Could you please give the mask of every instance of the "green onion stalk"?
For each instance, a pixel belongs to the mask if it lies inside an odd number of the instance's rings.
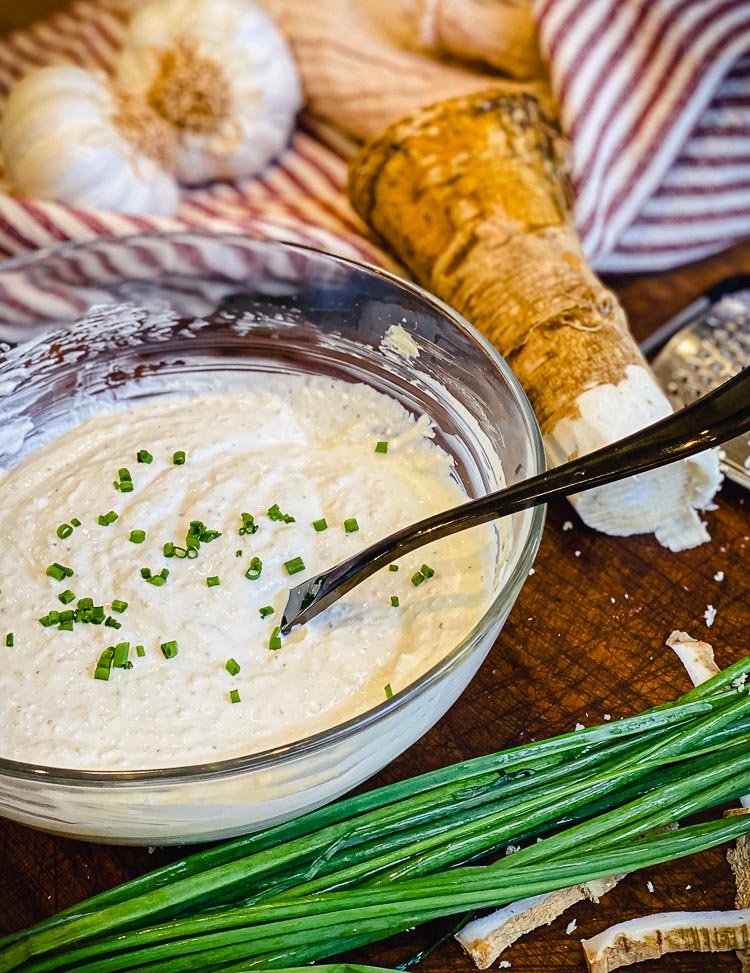
[[[338,802],[285,823],[196,854],[91,899],[0,942],[0,973],[21,969],[26,973],[134,971],[171,973],[198,968],[221,973],[300,966],[387,937],[422,922],[487,907],[695,853],[750,831],[747,816],[709,821],[661,834],[657,830],[736,798],[750,790],[750,696],[742,690],[742,677],[750,672],[750,660],[745,659],[676,701],[630,718],[470,760]],[[503,854],[507,844],[526,844],[511,857]],[[339,964],[330,970],[356,969]]]

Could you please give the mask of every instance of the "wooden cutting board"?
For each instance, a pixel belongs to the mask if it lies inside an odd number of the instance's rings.
[[[675,627],[712,642],[721,666],[750,651],[750,493],[728,482],[718,496],[718,509],[706,513],[712,543],[677,555],[661,549],[650,537],[612,538],[587,530],[564,501],[550,507],[544,539],[536,564],[495,647],[469,689],[437,726],[368,785],[382,784],[480,754],[602,721],[607,713],[614,720],[671,699],[689,688],[688,677],[664,641]],[[578,939],[592,935],[614,922],[655,911],[733,908],[733,885],[722,849],[629,876],[597,906],[581,903],[556,922],[516,943],[503,957],[516,973],[582,973],[586,969]],[[104,847],[49,836],[0,820],[0,933],[11,932],[178,856],[178,851]],[[636,336],[641,339],[714,282],[734,273],[750,273],[750,243],[678,272],[613,281],[629,312]],[[450,924],[438,923],[356,953],[356,959],[393,966],[437,939]],[[633,968],[640,973],[720,973],[739,970],[738,960],[730,953],[718,955],[682,954]],[[424,973],[468,973],[474,966],[451,939],[420,965]],[[717,608],[716,621],[709,630],[703,616],[708,603]],[[574,917],[578,926],[570,936],[564,930]],[[713,579],[720,570],[726,575],[722,582]]]

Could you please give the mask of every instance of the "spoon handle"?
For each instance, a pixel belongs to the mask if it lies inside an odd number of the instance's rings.
[[[293,624],[309,620],[352,588],[389,562],[438,539],[548,501],[619,480],[666,465],[725,442],[750,429],[750,369],[749,365],[733,378],[685,408],[615,443],[496,492],[432,516],[386,537],[326,572],[292,589],[284,616],[282,631],[288,631]]]

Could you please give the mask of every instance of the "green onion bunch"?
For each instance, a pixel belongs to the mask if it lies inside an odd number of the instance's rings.
[[[382,939],[426,921],[488,907],[699,852],[750,831],[750,816],[718,818],[673,830],[666,827],[750,792],[750,697],[743,684],[750,673],[750,659],[744,659],[673,703],[624,719],[470,760],[330,804],[293,820],[200,852],[90,899],[27,930],[0,940],[0,972],[171,973],[200,969],[206,973],[240,973],[252,970],[288,970]],[[367,968],[342,964],[321,968],[333,973],[367,973]],[[511,856],[503,853],[509,844],[523,846]]]

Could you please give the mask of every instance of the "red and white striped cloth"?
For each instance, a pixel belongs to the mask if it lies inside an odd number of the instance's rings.
[[[561,105],[563,125],[573,142],[578,223],[586,251],[598,270],[613,272],[657,270],[705,256],[750,233],[750,0],[534,0],[542,46]],[[40,200],[18,199],[0,191],[0,257],[68,240],[152,230],[198,229],[239,230],[255,237],[296,241],[368,262],[390,264],[349,207],[345,195],[346,162],[309,134],[299,131],[285,155],[262,178],[186,191],[176,219],[150,218],[80,210]],[[129,0],[79,0],[28,28],[0,38],[0,103],[12,84],[33,66],[66,61],[109,71],[120,46]]]
[[[535,0],[534,12],[539,26],[541,46],[561,108],[562,125],[572,142],[577,225],[588,257],[600,272],[624,272],[659,270],[701,258],[750,234],[750,0]]]

